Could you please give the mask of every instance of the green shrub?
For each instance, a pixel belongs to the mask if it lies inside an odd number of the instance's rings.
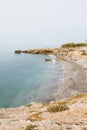
[[[49,111],[47,112],[59,112],[67,110],[69,110],[68,106],[66,105],[51,105],[53,106],[49,106],[47,110]]]
[[[28,126],[27,126],[25,130],[35,130],[35,127],[38,127],[34,125],[30,125]]]
[[[65,48],[63,47],[76,47],[87,46],[87,44],[85,43],[76,43],[70,42],[72,43],[66,43],[61,46],[61,47]]]
[[[27,104],[24,106],[28,107],[32,106],[32,104]]]

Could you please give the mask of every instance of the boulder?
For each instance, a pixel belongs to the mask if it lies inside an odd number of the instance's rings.
[[[45,58],[45,61],[51,61],[51,59],[49,58]]]
[[[23,51],[19,50],[15,50],[16,55],[17,54],[19,54]]]

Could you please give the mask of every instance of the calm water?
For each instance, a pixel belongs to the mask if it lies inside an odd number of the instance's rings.
[[[29,103],[33,101],[42,102],[47,102],[53,99],[52,95],[56,90],[61,82],[63,78],[63,73],[62,68],[60,63],[53,64],[53,62],[52,61],[48,62],[45,62],[44,59],[49,56],[41,55],[22,54],[16,55],[13,53],[8,53],[4,55],[5,56],[0,55],[0,107],[15,107]],[[53,60],[55,58],[52,56],[50,56]]]

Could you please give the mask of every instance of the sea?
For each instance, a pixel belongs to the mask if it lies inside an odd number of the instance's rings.
[[[54,100],[54,94],[58,89],[58,88],[61,84],[63,80],[64,75],[63,73],[63,69],[61,63],[55,60],[56,57],[52,55],[45,55],[27,54],[15,54],[14,51],[9,51],[0,51],[0,108],[8,108],[17,107],[28,104],[32,102],[39,102],[46,103],[52,100]],[[45,62],[45,58],[51,58],[51,61],[47,62],[46,60]]]

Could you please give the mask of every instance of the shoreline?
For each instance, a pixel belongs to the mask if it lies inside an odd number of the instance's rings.
[[[86,63],[78,64],[78,61],[81,60],[81,61],[85,59],[86,58],[87,60],[87,47],[82,46],[80,47],[67,47],[61,48],[63,47],[59,48],[48,48],[36,49],[21,51],[22,50],[17,50],[16,49],[15,54],[16,52],[20,54],[20,53],[35,54],[42,54],[47,55],[51,54],[56,56],[56,60],[60,61],[63,67],[65,72],[64,75],[64,82],[63,80],[62,85],[60,85],[56,93],[52,93],[54,94],[52,96],[54,97],[53,100],[59,100],[65,98],[69,98],[67,97],[73,96],[80,93],[84,93],[87,92],[86,86],[87,82],[86,77],[87,79],[87,73],[86,75],[87,71],[86,70],[87,68],[84,69],[83,66],[83,64],[87,64],[87,62],[85,61]],[[51,59],[46,59],[49,60]]]
[[[87,59],[79,59],[77,60],[62,60],[61,63],[64,69],[64,80],[62,84],[63,85],[60,85],[57,91],[54,95],[55,100],[59,100],[70,97],[70,96],[74,96],[81,93],[86,93],[87,91],[87,86],[86,88],[87,84],[87,65],[86,67],[87,63]]]
[[[23,52],[23,53],[32,54],[43,55],[47,55],[48,58],[48,55],[54,55],[59,62],[60,62],[62,67],[63,67],[64,75],[63,79],[59,86],[57,86],[57,89],[53,92],[51,100],[49,100],[49,102],[52,101],[59,100],[70,97],[71,96],[75,96],[76,94],[83,93],[87,92],[86,86],[87,82],[87,81],[83,82],[86,76],[85,72],[87,68],[86,66],[83,70],[83,66],[83,62],[82,63],[82,67],[79,62],[79,65],[78,62],[80,59],[81,61],[85,59],[83,58],[87,58],[87,55],[86,55],[83,55],[84,50],[85,52],[85,54],[87,53],[87,47],[80,47],[78,48],[46,48],[38,49],[28,50],[24,51],[18,50],[18,53]],[[84,63],[85,64],[87,64],[87,63],[85,60],[86,63]]]
[[[48,55],[54,55],[59,62],[60,62],[62,67],[63,67],[64,75],[63,79],[59,86],[57,86],[57,89],[53,92],[51,100],[48,102],[52,101],[59,100],[70,97],[70,96],[74,96],[80,93],[84,93],[87,92],[86,83],[87,85],[87,79],[86,81],[87,75],[87,67],[83,68],[84,66],[82,65],[86,64],[85,65],[87,64],[87,60],[83,61],[85,60],[84,59],[86,58],[87,59],[87,55],[86,55],[83,55],[84,50],[85,52],[85,54],[87,53],[87,47],[82,47],[78,48],[52,48],[36,49],[23,51],[22,52],[26,53],[31,54],[40,54],[38,55],[42,54],[44,55],[46,54],[48,58]],[[18,50],[18,54],[19,52],[20,54],[21,50]],[[84,61],[84,63],[82,62]],[[55,52],[57,53],[54,53]],[[70,54],[72,55],[69,55]]]
[[[79,130],[83,130],[81,129],[87,130],[87,58],[85,59],[86,58],[80,59],[78,56],[78,58],[73,60],[69,59],[60,60],[60,62],[62,66],[64,69],[64,80],[57,91],[54,95],[55,101],[52,101],[46,104],[33,102],[29,104],[14,108],[0,108],[0,130],[15,130],[13,129],[20,130],[29,130],[26,128],[30,128],[31,126],[38,130]],[[48,109],[50,106],[53,107],[58,105],[61,106],[61,104],[64,108],[64,104],[66,107],[67,105],[69,109],[61,111],[53,112],[49,112]]]

